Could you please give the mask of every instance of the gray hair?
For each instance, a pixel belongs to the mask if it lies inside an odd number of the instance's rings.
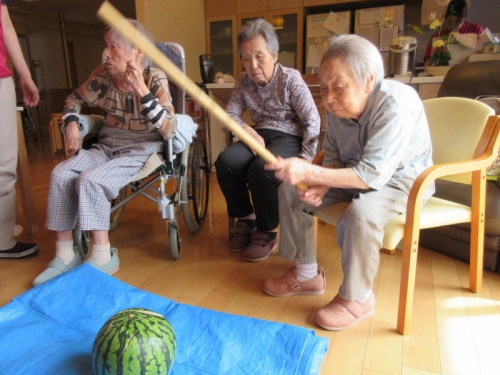
[[[108,34],[112,38],[122,47],[129,51],[133,49],[134,45],[119,32],[116,28],[112,26],[108,26],[104,31],[104,35]],[[136,29],[142,36],[146,38],[149,42],[154,43],[153,37],[150,33],[141,23],[137,21],[132,19],[127,19]],[[144,53],[141,62],[145,68],[152,67],[152,62],[149,57]]]
[[[238,55],[241,61],[242,56],[241,45],[244,42],[251,40],[260,35],[266,40],[267,46],[269,50],[273,57],[277,57],[279,50],[279,45],[278,38],[275,31],[274,27],[268,22],[261,18],[258,18],[247,22],[238,32],[237,37],[237,41]]]
[[[345,34],[331,37],[329,41],[329,44],[324,53],[321,62],[333,58],[342,60],[350,69],[359,85],[362,87],[366,84],[366,80],[370,75],[374,76],[375,84],[384,78],[384,70],[383,61],[380,53],[375,45],[363,37],[353,34]]]

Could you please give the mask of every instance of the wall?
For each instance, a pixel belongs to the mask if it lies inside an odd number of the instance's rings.
[[[55,15],[45,15],[27,14],[9,10],[10,15],[17,33],[26,37],[31,61],[35,62],[34,74],[36,75],[36,82],[40,90],[65,89],[69,88],[63,48],[63,41],[60,29],[60,25]],[[67,38],[69,42],[73,42],[77,69],[78,81],[72,85],[76,87],[83,82],[91,72],[99,65],[101,58],[101,53],[104,47],[102,35],[103,26],[89,27],[67,21]]]
[[[500,12],[500,0],[471,0],[469,10],[468,21],[470,22],[479,24],[485,28],[487,28],[493,33],[500,33],[500,24],[499,20]]]
[[[137,20],[144,24],[151,33],[156,41],[165,41],[176,42],[180,44],[184,47],[186,56],[186,75],[196,82],[201,82],[201,78],[199,64],[199,55],[205,53],[205,31],[204,8],[204,0],[184,0],[180,1],[152,0],[135,0]]]

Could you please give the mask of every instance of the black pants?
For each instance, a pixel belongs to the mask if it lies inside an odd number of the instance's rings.
[[[276,229],[279,223],[278,189],[281,181],[276,178],[274,171],[264,171],[265,160],[258,156],[255,156],[252,152],[242,141],[235,143],[221,153],[215,163],[217,178],[227,204],[228,216],[236,218],[243,217],[255,212],[257,229],[261,231],[270,231]],[[302,148],[302,138],[277,131],[265,129],[256,131],[264,138],[266,147],[272,154],[285,158],[298,156]]]

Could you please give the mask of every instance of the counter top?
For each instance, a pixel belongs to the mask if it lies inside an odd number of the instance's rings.
[[[387,78],[391,80],[396,80],[403,83],[408,84],[414,84],[437,83],[442,83],[445,76],[401,76],[399,77],[391,78]],[[232,89],[236,83],[212,83],[210,84],[206,84],[206,88],[210,90],[217,89]],[[307,85],[310,87],[320,86],[318,85]]]

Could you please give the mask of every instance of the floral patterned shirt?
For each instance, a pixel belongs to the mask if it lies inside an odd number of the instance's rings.
[[[311,93],[300,73],[295,69],[284,67],[280,64],[276,63],[273,76],[267,85],[263,87],[253,81],[245,74],[240,77],[234,88],[226,107],[227,113],[237,122],[243,126],[247,125],[241,118],[247,108],[250,112],[251,118],[255,125],[255,129],[269,129],[279,131],[302,138],[302,149],[299,156],[311,161],[315,155],[320,131],[320,117]]]

